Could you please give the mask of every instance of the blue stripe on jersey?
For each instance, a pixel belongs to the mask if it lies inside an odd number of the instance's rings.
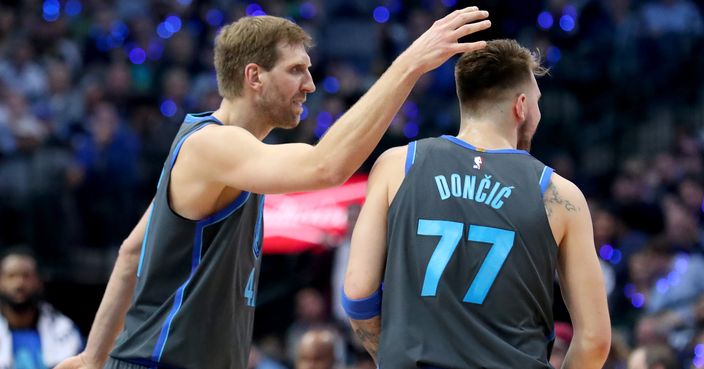
[[[137,277],[139,278],[141,276],[141,272],[146,251],[146,244],[148,239],[150,223],[153,216],[155,209],[155,205],[153,200],[152,202],[152,208],[150,211],[142,244],[139,263],[138,266]],[[163,168],[157,185],[157,190],[161,185],[165,172],[165,168]]]
[[[201,260],[202,242],[203,231],[205,227],[216,223],[228,217],[241,207],[250,198],[250,192],[242,191],[240,195],[227,207],[208,217],[197,222],[195,231],[191,265],[191,272],[188,278],[177,290],[172,308],[163,325],[158,339],[152,355],[153,362],[160,362],[163,351],[166,345],[171,324],[175,316],[179,311],[183,301],[183,297],[185,290],[193,276]]]
[[[216,118],[217,117],[212,116],[213,111],[208,111],[210,112],[195,113],[191,114],[187,114],[184,120],[185,123],[190,124],[201,122],[207,120],[209,120],[221,125],[223,125],[223,123]]]
[[[226,218],[233,213],[243,205],[250,197],[250,192],[242,191],[238,197],[229,205],[225,208],[210,216],[199,221],[198,220],[198,224],[203,224],[204,227],[218,222]]]
[[[474,151],[487,153],[506,154],[516,154],[531,155],[527,151],[514,149],[506,149],[488,150],[480,149],[456,137],[447,135],[443,135],[441,138],[448,140],[460,146],[470,149]]]
[[[410,169],[412,166],[415,160],[416,148],[416,141],[415,141],[408,143],[407,151],[407,155],[405,165],[405,173],[407,174]]]
[[[146,246],[149,234],[151,220],[153,216],[155,208],[155,203],[156,202],[152,201],[152,207],[150,210],[143,240],[141,248],[140,260],[139,261],[137,275],[138,279],[141,275],[142,268],[146,250]]]
[[[172,155],[172,157],[169,163],[169,170],[171,170],[177,158],[183,143],[184,143],[187,138],[194,133],[206,126],[208,125],[206,124],[203,125],[184,135],[178,142],[176,146]]]
[[[150,213],[147,223],[147,228],[143,239],[140,257],[137,274],[138,279],[141,275],[141,271],[146,251],[146,245],[148,237],[149,227],[155,209],[153,207]],[[203,125],[186,134],[180,139],[175,148],[171,159],[169,163],[169,173],[172,168],[179,153],[182,145],[189,136],[207,125]],[[157,189],[160,187],[167,169],[163,168],[157,185]],[[206,117],[210,120],[218,124],[222,124],[214,118]],[[186,118],[187,123],[189,119],[197,119],[190,114]]]
[[[546,166],[543,170],[539,181],[541,189],[541,196],[543,196],[547,189],[548,185],[549,185],[551,176],[554,170],[550,167]]]
[[[252,248],[255,258],[259,258],[261,254],[261,248],[259,245],[263,213],[264,204],[265,196],[260,194],[260,198],[258,206],[258,214],[257,221],[255,226],[254,235],[254,239],[253,243]]]
[[[159,178],[157,185],[157,190],[161,185],[165,172],[166,168],[162,168],[162,171]]]

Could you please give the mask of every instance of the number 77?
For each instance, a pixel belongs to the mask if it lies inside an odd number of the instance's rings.
[[[497,228],[474,225],[469,225],[468,240],[470,241],[493,244],[462,301],[477,304],[482,304],[514,244],[515,232]],[[463,235],[464,225],[458,222],[435,220],[419,219],[417,235],[428,236],[440,236],[440,240],[429,261],[424,279],[421,296],[435,296],[440,278]]]

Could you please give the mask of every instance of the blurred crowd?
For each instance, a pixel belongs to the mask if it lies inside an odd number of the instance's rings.
[[[397,54],[441,16],[466,3],[456,0],[316,0],[300,1],[153,0],[131,1],[68,0],[1,0],[0,5],[0,249],[20,244],[33,249],[49,279],[67,281],[68,286],[104,282],[112,262],[99,263],[99,279],[86,272],[86,255],[112,255],[151,200],[170,144],[185,113],[215,110],[220,103],[212,64],[213,40],[219,27],[245,15],[272,14],[291,18],[313,35],[317,45],[310,52],[318,91],[309,97],[299,127],[291,131],[274,131],[266,140],[271,143],[298,141],[314,143],[339,116],[360,97]],[[594,224],[596,247],[605,274],[615,335],[607,368],[704,368],[704,237],[704,0],[489,0],[472,3],[490,11],[493,27],[477,38],[515,38],[540,54],[552,73],[540,80],[542,121],[533,143],[533,154],[579,185],[589,200]],[[347,238],[303,254],[266,257],[264,262],[251,368],[375,368],[348,331],[336,303]],[[421,137],[456,133],[458,116],[451,62],[421,78],[363,172],[383,150]],[[557,295],[554,361],[557,366],[571,335],[566,310]],[[73,317],[86,332],[92,316]]]

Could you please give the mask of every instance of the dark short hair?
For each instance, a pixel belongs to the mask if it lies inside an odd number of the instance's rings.
[[[35,252],[29,247],[25,245],[16,245],[8,248],[4,250],[0,253],[0,270],[1,272],[2,265],[7,258],[11,256],[19,256],[29,258],[33,260],[37,266],[37,270],[39,268],[38,261]]]
[[[514,40],[509,39],[489,40],[486,47],[475,51],[464,53],[459,59],[455,67],[456,89],[461,105],[470,109],[475,109],[480,105],[487,102],[492,102],[505,97],[505,93],[515,87],[530,80],[531,75],[542,76],[547,73],[547,69],[541,66],[538,56]]]

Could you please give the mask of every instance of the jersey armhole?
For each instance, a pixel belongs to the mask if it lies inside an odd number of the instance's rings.
[[[407,175],[413,164],[414,164],[416,152],[416,145],[417,141],[413,141],[408,144],[405,165],[405,174]]]
[[[191,131],[187,133],[182,137],[181,137],[173,151],[169,164],[168,168],[169,172],[172,170],[176,160],[180,152],[181,147],[188,137],[213,122],[215,122],[211,120],[204,120],[198,123],[205,123],[195,128]]]
[[[551,177],[554,171],[551,167],[547,166],[546,165],[543,169],[539,182],[541,191],[541,197],[543,197],[547,189],[550,182]]]

